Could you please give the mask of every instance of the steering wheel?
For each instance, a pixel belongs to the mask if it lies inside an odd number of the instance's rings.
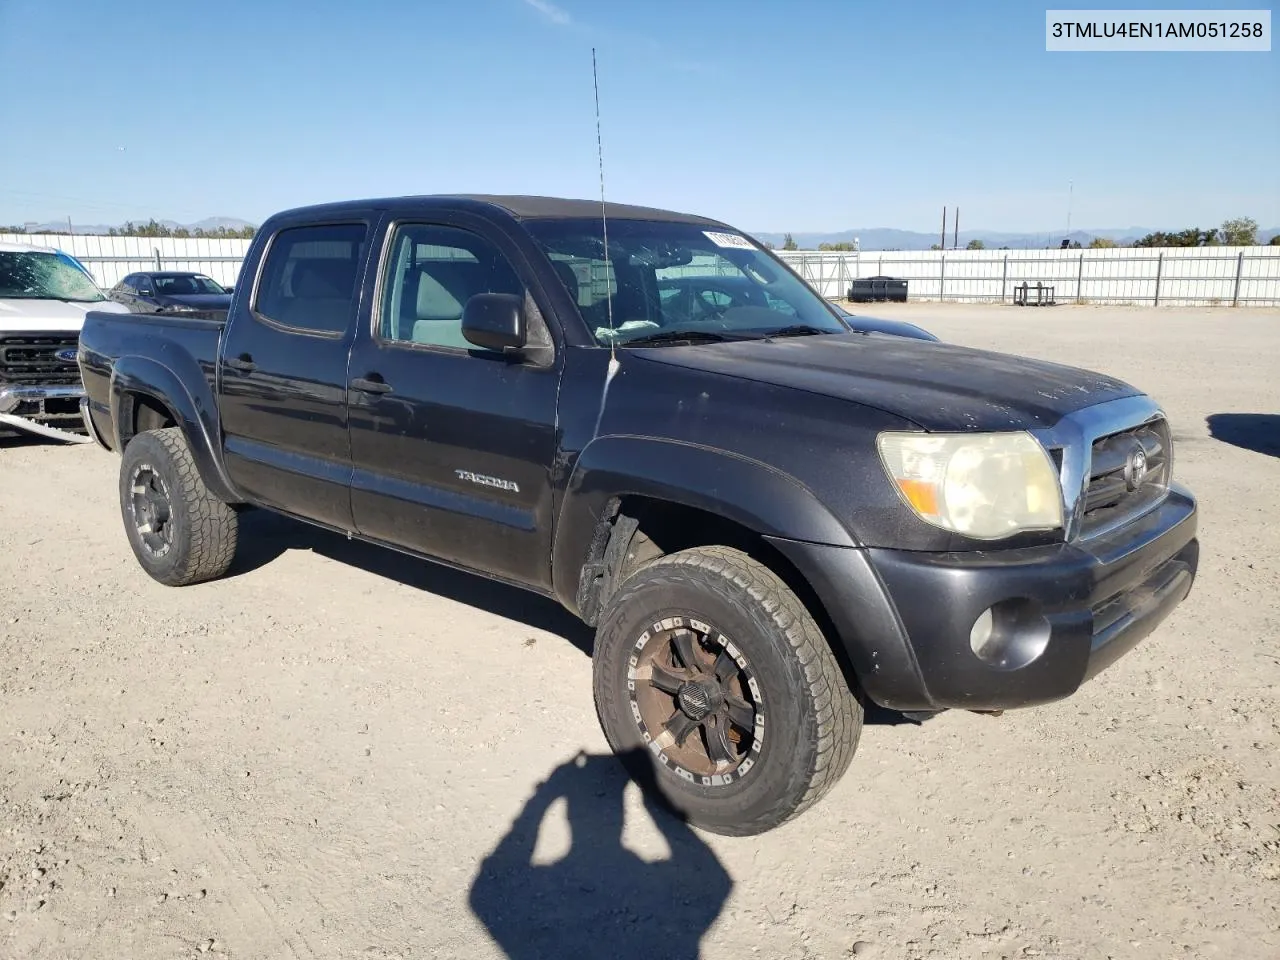
[[[691,319],[703,321],[717,321],[722,319],[725,312],[737,305],[732,296],[724,291],[713,288],[708,288],[697,292],[691,299]],[[715,302],[717,297],[728,297],[730,302],[726,304],[722,304]]]

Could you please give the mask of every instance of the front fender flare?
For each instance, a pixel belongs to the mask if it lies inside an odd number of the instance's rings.
[[[187,440],[205,485],[214,496],[228,503],[240,500],[224,471],[218,452],[220,448],[220,431],[216,403],[202,371],[191,357],[171,344],[161,343],[156,357],[122,356],[113,365],[110,388],[111,421],[115,427],[118,450],[122,451],[130,438],[136,398],[142,396],[150,398],[170,411]]]
[[[851,533],[803,483],[771,465],[709,446],[637,436],[616,435],[596,439],[580,454],[565,492],[556,529],[552,561],[553,590],[560,602],[576,613],[580,574],[590,552],[593,538],[613,499],[630,495],[643,496],[709,512],[765,536],[837,546],[858,546]]]

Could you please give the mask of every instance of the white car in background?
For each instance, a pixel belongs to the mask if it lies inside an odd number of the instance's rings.
[[[85,314],[90,310],[126,313],[127,307],[110,301],[79,261],[53,248],[0,242],[0,434],[15,430],[61,440],[86,440],[80,406],[83,391],[77,360],[78,341]]]

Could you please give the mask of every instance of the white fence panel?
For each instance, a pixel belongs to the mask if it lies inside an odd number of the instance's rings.
[[[1015,288],[1022,283],[1051,285],[1057,302],[1115,303],[1185,305],[1280,306],[1280,247],[1218,247],[1192,248],[1120,248],[1075,250],[887,251],[836,252],[778,251],[783,257],[825,297],[846,297],[851,280],[883,275],[908,280],[908,297],[918,300],[953,300],[983,302],[1013,302]]]
[[[845,297],[851,280],[883,275],[907,280],[909,299],[1012,303],[1015,288],[1022,283],[1052,285],[1057,302],[1115,303],[1185,305],[1280,306],[1280,247],[1218,247],[1190,248],[1121,248],[1076,250],[886,251],[836,252],[778,251],[824,297]],[[223,283],[234,283],[251,241],[246,239],[105,237],[85,235],[8,235],[0,235],[0,241],[34,244],[59,248],[81,260],[105,289],[133,271],[163,269],[200,271]],[[672,275],[706,269],[696,264],[671,270]]]
[[[0,242],[23,243],[60,249],[81,261],[104,289],[112,287],[130,272],[146,270],[189,270],[203,273],[224,284],[234,284],[242,261],[251,242],[247,239],[117,237],[89,235],[0,234]]]

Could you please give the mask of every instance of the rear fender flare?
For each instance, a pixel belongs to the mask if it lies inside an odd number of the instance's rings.
[[[553,589],[558,600],[576,614],[582,615],[578,605],[580,578],[590,556],[599,525],[609,522],[612,504],[620,497],[641,496],[701,510],[734,522],[762,536],[841,546],[857,546],[852,534],[808,488],[793,477],[765,463],[703,445],[635,436],[611,436],[593,440],[578,458],[563,499],[553,545],[552,570]]]
[[[185,436],[205,485],[213,495],[224,502],[233,503],[240,500],[224,470],[219,456],[220,434],[216,403],[203,372],[189,355],[170,344],[161,344],[157,358],[130,356],[120,357],[113,366],[110,391],[111,420],[117,432],[117,449],[121,451],[130,439],[136,401],[138,397],[147,397],[167,409]]]

